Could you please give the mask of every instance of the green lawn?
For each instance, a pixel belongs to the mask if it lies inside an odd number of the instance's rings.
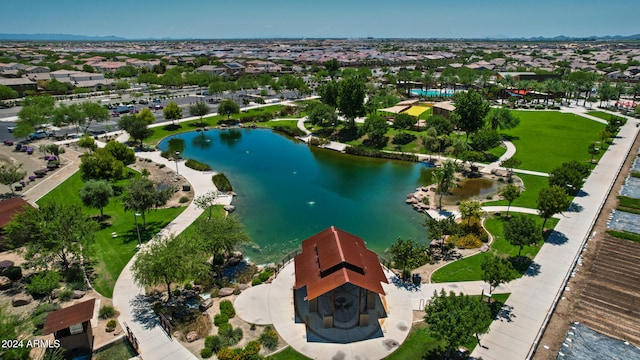
[[[506,148],[501,146],[497,146],[486,152],[491,155],[492,155],[496,158],[500,158],[506,151]]]
[[[485,258],[489,256],[493,253],[504,256],[511,257],[518,255],[519,247],[511,245],[504,237],[503,224],[508,220],[504,217],[494,216],[485,220],[485,226],[490,233],[494,236],[494,241],[491,246],[492,251],[487,253],[483,253],[462,259],[451,263],[433,273],[431,279],[435,283],[444,282],[471,281],[482,280],[482,271],[480,266]],[[543,242],[541,242],[535,246],[525,246],[522,251],[521,255],[534,259]],[[550,230],[556,226],[558,219],[550,218],[544,226]],[[522,216],[534,218],[541,228],[543,219],[536,215],[526,214],[520,214]],[[521,274],[527,268],[519,270]]]
[[[266,122],[256,124],[260,127],[265,127],[272,128],[276,126],[288,127],[293,128],[297,128],[297,120],[273,120]]]
[[[591,160],[587,151],[589,144],[600,140],[598,134],[606,125],[573,114],[569,114],[552,111],[513,111],[514,115],[520,118],[520,125],[513,129],[500,131],[502,134],[511,139],[517,149],[516,157],[523,162],[519,168],[536,171],[549,172],[563,163],[573,160],[584,162]]]
[[[273,355],[268,356],[267,359],[278,360],[308,360],[311,359],[299,353],[292,348],[291,347],[287,347],[287,348]]]
[[[104,222],[105,227],[95,233],[95,241],[92,258],[94,260],[93,269],[95,277],[92,281],[94,287],[98,292],[107,297],[112,297],[113,288],[118,277],[123,268],[135,253],[138,240],[135,223],[134,214],[130,212],[124,212],[122,205],[122,194],[112,198],[108,206],[104,210],[104,214],[109,218]],[[38,201],[39,205],[48,202],[55,202],[69,204],[82,204],[77,191],[84,185],[79,171]],[[142,242],[147,241],[182,212],[186,207],[151,210],[147,215],[147,231],[141,231]],[[99,216],[99,210],[83,207],[88,216]],[[123,189],[129,180],[121,180],[113,185]],[[113,237],[112,232],[117,233],[117,237]]]
[[[539,191],[544,188],[549,187],[548,178],[539,176],[524,174],[516,174],[524,183],[525,191],[522,191],[520,196],[518,199],[514,200],[511,206],[523,207],[537,209],[537,199]],[[483,203],[484,206],[507,206],[508,202],[505,200],[497,200]]]
[[[608,121],[610,120],[612,116],[616,116],[614,115],[600,111],[590,111],[586,114],[589,115]]]

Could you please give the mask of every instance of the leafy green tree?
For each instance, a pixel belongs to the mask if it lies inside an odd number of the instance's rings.
[[[455,186],[455,172],[457,171],[457,167],[455,163],[451,160],[447,160],[443,162],[441,167],[435,169],[432,176],[436,183],[437,187],[437,192],[440,196],[439,197],[439,208],[442,208],[442,195],[449,193],[450,189]]]
[[[95,140],[90,135],[86,134],[85,133],[78,141],[77,145],[83,149],[87,149],[91,152],[97,149],[97,145]]]
[[[65,83],[61,82],[54,78],[54,79],[49,80],[44,86],[46,90],[47,91],[51,93],[65,93],[73,88],[73,85],[69,83]]]
[[[421,266],[427,262],[426,246],[419,244],[411,239],[405,240],[398,238],[391,246],[389,250],[395,267],[402,269],[403,277],[407,271],[407,267],[412,269]]]
[[[104,217],[103,209],[109,204],[109,200],[114,194],[113,190],[109,182],[102,180],[88,180],[79,191],[80,198],[85,206],[93,208],[99,209],[101,218]]]
[[[329,60],[324,62],[324,66],[327,71],[332,79],[333,79],[339,76],[340,72],[340,64],[336,58]]]
[[[502,284],[511,281],[517,277],[516,271],[509,260],[494,255],[486,256],[481,266],[482,272],[482,280],[488,284],[489,284],[489,294],[492,295],[492,291]]]
[[[125,211],[133,211],[141,214],[143,222],[143,228],[146,229],[146,213],[153,208],[165,205],[172,195],[174,190],[172,187],[167,187],[163,189],[158,189],[156,183],[145,177],[131,179],[128,185],[122,201]]]
[[[176,283],[181,283],[195,279],[208,271],[205,254],[197,249],[197,245],[192,238],[183,235],[177,238],[172,234],[168,237],[161,237],[144,245],[137,254],[131,268],[134,281],[139,284],[145,286],[153,286],[162,284],[166,285],[168,297],[169,301],[172,297],[171,284]]]
[[[520,188],[517,186],[513,184],[508,184],[506,187],[501,190],[500,194],[508,203],[507,216],[508,218],[509,214],[510,207],[513,201],[520,197],[521,193]]]
[[[224,82],[220,81],[215,81],[211,83],[210,82],[208,89],[210,94],[215,95],[216,97],[220,95],[224,92],[225,88]]]
[[[483,100],[482,95],[473,90],[467,90],[469,91],[456,93],[454,100],[456,108],[454,112],[458,117],[458,128],[466,133],[466,137],[468,141],[469,133],[473,133],[482,128],[485,122],[484,120],[490,108],[488,103]]]
[[[569,206],[571,201],[563,188],[555,185],[548,188],[543,189],[539,192],[537,201],[538,213],[544,220],[542,226],[543,230],[547,220],[555,214],[565,211]]]
[[[75,125],[77,132],[80,132],[80,128],[85,122],[86,116],[84,112],[79,104],[73,104],[67,105],[62,103],[54,108],[51,119],[52,119],[54,125],[59,126],[70,124]]]
[[[347,123],[348,127],[352,127],[356,124],[354,121],[356,117],[364,115],[365,81],[357,76],[341,80],[338,84],[338,108],[343,115],[347,118]]]
[[[13,99],[17,98],[18,96],[18,92],[9,87],[4,85],[0,85],[0,100]]]
[[[435,291],[432,299],[425,308],[425,322],[428,323],[430,330],[446,342],[448,350],[447,358],[452,349],[473,341],[474,335],[478,340],[478,335],[487,332],[487,325],[491,320],[491,313],[489,307],[482,302],[463,294],[457,295],[452,291],[448,295],[443,289],[439,295]]]
[[[104,148],[107,151],[117,160],[122,162],[125,165],[129,165],[135,163],[136,158],[134,150],[130,148],[124,144],[114,140],[109,140],[106,144]]]
[[[12,194],[14,194],[14,189],[13,184],[18,182],[22,180],[26,175],[26,171],[22,170],[22,164],[17,165],[4,165],[0,166],[0,183],[7,186],[11,189]]]
[[[80,107],[85,116],[85,122],[84,120],[85,127],[83,132],[86,133],[90,125],[94,122],[103,122],[107,121],[110,117],[108,109],[97,103],[88,101],[80,104]]]
[[[466,201],[462,201],[458,206],[458,209],[461,215],[462,220],[467,220],[467,225],[471,224],[470,223],[471,219],[475,218],[479,219],[482,215],[482,205],[479,201],[470,200]]]
[[[26,137],[37,129],[39,129],[46,123],[47,123],[54,110],[55,100],[53,97],[47,95],[45,96],[39,96],[35,97],[29,96],[23,101],[22,108],[18,113],[18,120],[16,124],[16,128],[13,133],[17,138]]]
[[[47,267],[58,259],[64,270],[68,269],[72,261],[80,261],[82,257],[86,257],[94,240],[94,233],[98,228],[95,222],[85,217],[80,206],[52,202],[42,204],[38,209],[26,208],[24,212],[17,215],[5,226],[6,235],[12,245],[17,246],[26,244],[25,258],[34,266]]]
[[[218,113],[222,115],[226,115],[228,120],[232,114],[236,114],[239,113],[240,109],[239,105],[232,100],[228,99],[226,99],[221,102],[218,107]]]
[[[318,87],[318,93],[320,97],[321,102],[330,106],[334,108],[338,108],[339,88],[338,83],[334,81],[331,81]]]
[[[142,141],[146,138],[151,135],[152,131],[148,127],[148,123],[142,118],[137,116],[129,115],[121,117],[118,123],[119,127],[124,130],[135,140],[140,140],[140,146],[143,145]]]
[[[422,138],[422,143],[425,148],[425,151],[430,154],[439,150],[440,146],[440,140],[438,136],[437,131],[434,127],[429,127],[425,132]],[[431,160],[431,154],[430,158]]]
[[[236,216],[230,215],[224,217],[212,217],[207,220],[203,219],[196,220],[195,225],[195,231],[193,235],[195,240],[199,245],[200,249],[204,251],[207,255],[216,258],[221,255],[226,255],[232,252],[238,244],[249,242],[250,239],[243,226]]]
[[[206,193],[195,198],[194,202],[198,208],[205,210],[209,209],[208,210],[208,220],[210,220],[212,216],[212,211],[213,207],[216,203],[218,196],[218,191],[212,190]]]
[[[580,163],[574,160],[567,163],[563,163],[560,167],[553,169],[550,174],[548,180],[550,186],[558,186],[562,188],[570,195],[577,195],[584,183],[585,179],[590,173],[588,165]]]
[[[335,109],[329,105],[322,103],[310,103],[306,108],[306,112],[308,117],[311,124],[316,125],[323,127],[334,126],[337,122],[337,115]]]
[[[522,249],[526,245],[532,245],[538,242],[541,238],[540,232],[538,230],[535,222],[532,218],[521,216],[515,216],[504,223],[504,236],[512,246],[519,246],[518,258],[519,256],[520,258]]]
[[[174,125],[174,121],[182,118],[182,109],[178,106],[176,102],[172,101],[170,101],[163,109],[163,115],[165,119],[170,120]]]
[[[109,151],[103,148],[101,149],[97,149],[92,153],[88,153],[81,156],[80,169],[82,173],[82,178],[85,182],[91,179],[98,180],[114,180],[125,179],[127,172],[123,163],[115,158]]]
[[[436,115],[431,117],[428,121],[428,126],[436,129],[438,135],[449,135],[453,130],[453,126],[450,120],[442,116]]]
[[[488,113],[485,119],[486,122],[489,127],[494,130],[498,130],[498,128],[502,130],[514,128],[518,126],[520,122],[519,118],[514,116],[512,112],[506,108],[500,107],[498,108],[491,108]]]
[[[130,88],[129,82],[122,80],[115,82],[115,86],[116,90],[125,90]]]
[[[151,110],[147,108],[143,108],[138,114],[134,114],[133,116],[144,122],[147,125],[152,125],[155,121],[155,116]]]
[[[489,150],[500,145],[501,137],[498,132],[492,129],[487,127],[483,127],[476,132],[472,137],[473,141],[473,148],[477,151],[483,152],[484,153]]]
[[[393,122],[393,127],[401,131],[402,132],[409,129],[416,123],[416,119],[410,115],[408,114],[402,113],[397,115],[396,115]]]
[[[385,146],[387,140],[385,135],[388,129],[387,121],[383,118],[377,115],[373,115],[365,119],[363,126],[359,129],[362,133],[367,135],[366,145],[377,148],[381,148]]]

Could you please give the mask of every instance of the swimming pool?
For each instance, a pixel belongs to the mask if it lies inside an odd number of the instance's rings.
[[[410,90],[410,92],[415,95],[419,96],[430,97],[450,97],[454,95],[454,91],[450,89],[443,90],[435,89],[424,90],[420,89],[414,89]]]

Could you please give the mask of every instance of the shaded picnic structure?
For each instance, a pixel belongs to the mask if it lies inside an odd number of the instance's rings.
[[[302,242],[302,252],[294,258],[295,270],[294,301],[297,322],[306,324],[308,341],[325,341],[343,343],[349,341],[354,341],[383,336],[378,320],[386,317],[386,310],[383,301],[385,294],[381,284],[388,281],[376,254],[368,249],[361,238],[332,226],[310,237]],[[358,335],[345,336],[338,330],[355,330]]]
[[[55,339],[60,340],[60,346],[65,349],[67,358],[91,354],[93,350],[93,339],[91,319],[93,318],[96,299],[90,299],[90,300],[80,303],[49,313],[46,318],[42,332],[43,335],[54,334]]]

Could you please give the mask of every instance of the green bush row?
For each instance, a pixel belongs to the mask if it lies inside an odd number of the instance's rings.
[[[218,173],[214,175],[213,174],[212,179],[213,183],[219,191],[228,192],[233,190],[232,186],[230,182],[226,176],[222,173]]]
[[[357,146],[348,146],[345,150],[346,153],[354,155],[390,159],[409,161],[415,162],[419,161],[417,155],[409,154],[393,153],[376,150],[366,148]]]
[[[198,171],[210,171],[211,167],[208,165],[193,159],[189,159],[185,162],[185,166]]]
[[[302,136],[306,135],[305,132],[300,129],[296,127],[292,127],[276,125],[277,126],[273,126],[273,130],[291,136],[291,137]]]
[[[605,231],[610,235],[621,239],[628,240],[640,243],[640,235],[638,234],[622,231],[610,230]]]

